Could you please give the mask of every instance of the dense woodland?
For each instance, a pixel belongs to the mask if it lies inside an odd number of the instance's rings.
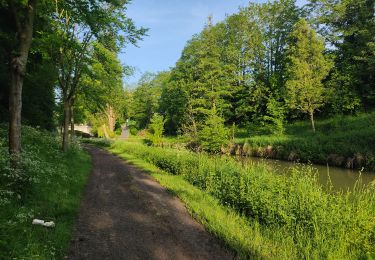
[[[286,123],[299,119],[309,119],[314,129],[314,117],[328,117],[338,114],[355,114],[362,111],[371,111],[375,106],[375,42],[374,1],[312,1],[302,7],[296,6],[296,2],[287,0],[260,4],[252,4],[240,9],[238,13],[227,17],[225,21],[213,25],[211,17],[201,33],[197,34],[188,42],[183,51],[181,57],[171,71],[163,72],[152,77],[148,75],[142,79],[135,90],[130,92],[133,98],[127,115],[136,121],[140,129],[146,127],[153,113],[159,113],[165,117],[167,133],[173,135],[180,132],[187,133],[195,139],[207,123],[208,118],[218,123],[222,121],[228,126],[235,125],[247,128],[261,127],[265,132],[282,133]]]
[[[165,132],[170,135],[183,134],[194,140],[200,140],[200,134],[206,128],[218,127],[217,134],[222,140],[227,139],[226,127],[236,126],[248,129],[261,129],[265,133],[282,133],[287,123],[299,119],[309,119],[315,132],[314,118],[371,111],[375,106],[375,42],[374,0],[312,1],[303,6],[297,6],[295,1],[285,0],[258,4],[251,3],[223,21],[214,24],[210,16],[201,33],[194,35],[184,48],[180,58],[171,70],[156,74],[146,73],[135,88],[123,88],[125,76],[132,73],[132,69],[120,63],[117,55],[127,43],[136,44],[148,30],[135,27],[133,22],[124,15],[126,1],[104,3],[80,1],[61,1],[53,5],[43,1],[37,2],[33,27],[34,32],[27,60],[27,68],[21,77],[24,82],[22,120],[26,124],[52,130],[61,129],[64,134],[64,150],[68,145],[69,126],[75,123],[88,123],[94,127],[94,132],[100,136],[111,137],[128,118],[133,132],[147,128],[154,113],[162,115],[165,121]],[[13,44],[22,42],[15,17],[26,29],[27,21],[27,4],[1,1],[0,70],[1,84],[0,101],[1,121],[13,120],[9,108],[9,87],[12,83],[10,70],[12,62],[21,50]]]
[[[124,75],[128,73],[131,69],[121,64],[117,55],[128,44],[134,44],[141,39],[147,30],[143,28],[137,28],[131,19],[126,16],[126,8],[128,1],[36,1],[0,1],[0,76],[1,80],[0,101],[1,121],[5,122],[9,121],[9,149],[11,154],[20,154],[21,108],[23,124],[34,126],[53,131],[59,128],[63,135],[63,149],[67,150],[69,143],[69,129],[70,125],[74,126],[74,119],[83,121],[80,114],[75,112],[75,108],[83,105],[83,98],[91,116],[100,111],[100,116],[113,113],[113,107],[119,103],[118,99],[125,96],[122,88]]]

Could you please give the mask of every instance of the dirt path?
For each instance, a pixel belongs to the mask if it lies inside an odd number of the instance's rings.
[[[220,242],[205,231],[201,224],[197,223],[189,214],[181,201],[167,193],[165,189],[146,174],[132,166],[127,164],[117,157],[97,148],[89,147],[89,151],[92,156],[93,169],[86,188],[69,253],[67,259],[181,259],[233,259],[232,254],[222,247]]]

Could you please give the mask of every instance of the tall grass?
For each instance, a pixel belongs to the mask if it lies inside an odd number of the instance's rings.
[[[218,199],[222,205],[227,206],[244,215],[251,221],[259,224],[261,229],[267,230],[268,234],[285,234],[285,241],[292,241],[293,248],[288,250],[290,257],[299,258],[333,258],[337,259],[352,258],[366,258],[375,257],[375,192],[374,187],[363,187],[359,185],[354,191],[346,193],[325,192],[318,183],[316,175],[311,168],[307,167],[292,169],[289,177],[273,173],[261,164],[254,164],[243,168],[231,158],[210,157],[203,154],[197,154],[178,150],[149,147],[139,144],[120,142],[115,142],[110,149],[114,152],[131,154],[155,165],[159,168],[175,175],[180,175],[190,183]],[[280,248],[280,252],[286,249]]]
[[[299,160],[303,162],[310,162],[322,164],[326,164],[328,161],[329,165],[360,169],[363,167],[367,170],[375,170],[375,112],[367,114],[362,114],[355,116],[337,116],[333,118],[316,121],[316,133],[313,133],[308,122],[296,122],[286,127],[286,134],[282,135],[260,135],[249,133],[249,137],[244,137],[244,133],[240,131],[240,138],[236,138],[236,142],[242,144],[247,143],[247,149],[251,155],[268,157],[280,159]],[[271,154],[265,151],[268,145],[273,149]]]
[[[66,253],[67,247],[71,238],[71,231],[79,208],[81,193],[90,169],[90,157],[79,148],[76,144],[65,154],[60,151],[60,139],[55,135],[45,131],[40,131],[30,127],[23,127],[22,131],[23,143],[22,160],[18,170],[13,170],[9,165],[9,158],[7,154],[7,129],[4,125],[0,127],[0,250],[0,259],[62,259]],[[31,225],[33,217],[56,222],[56,227],[48,229],[44,227]]]

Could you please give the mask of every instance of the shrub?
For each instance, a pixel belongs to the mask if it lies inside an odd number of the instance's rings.
[[[265,125],[268,131],[269,132],[273,134],[279,135],[284,133],[285,109],[284,105],[273,98],[269,98],[267,105],[266,113],[261,120],[265,121]]]
[[[138,132],[138,129],[134,126],[129,126],[129,131],[131,135],[136,136]]]
[[[152,122],[149,125],[149,133],[148,138],[150,141],[152,145],[157,146],[161,144],[164,130],[164,122],[165,124],[164,118],[163,116],[156,113],[154,113],[150,121]]]
[[[198,133],[199,142],[203,149],[207,151],[212,153],[216,153],[220,152],[221,148],[228,143],[228,131],[224,125],[224,119],[218,116],[215,109],[212,109],[209,115],[202,128]]]

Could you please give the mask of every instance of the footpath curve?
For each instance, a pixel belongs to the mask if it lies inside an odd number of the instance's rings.
[[[80,213],[75,225],[73,237],[67,259],[74,259],[220,259],[234,259],[233,254],[226,249],[220,241],[205,231],[204,227],[190,216],[184,205],[178,198],[174,197],[148,175],[117,157],[103,150],[91,146],[87,148],[92,157],[93,168],[89,178],[81,204]]]

